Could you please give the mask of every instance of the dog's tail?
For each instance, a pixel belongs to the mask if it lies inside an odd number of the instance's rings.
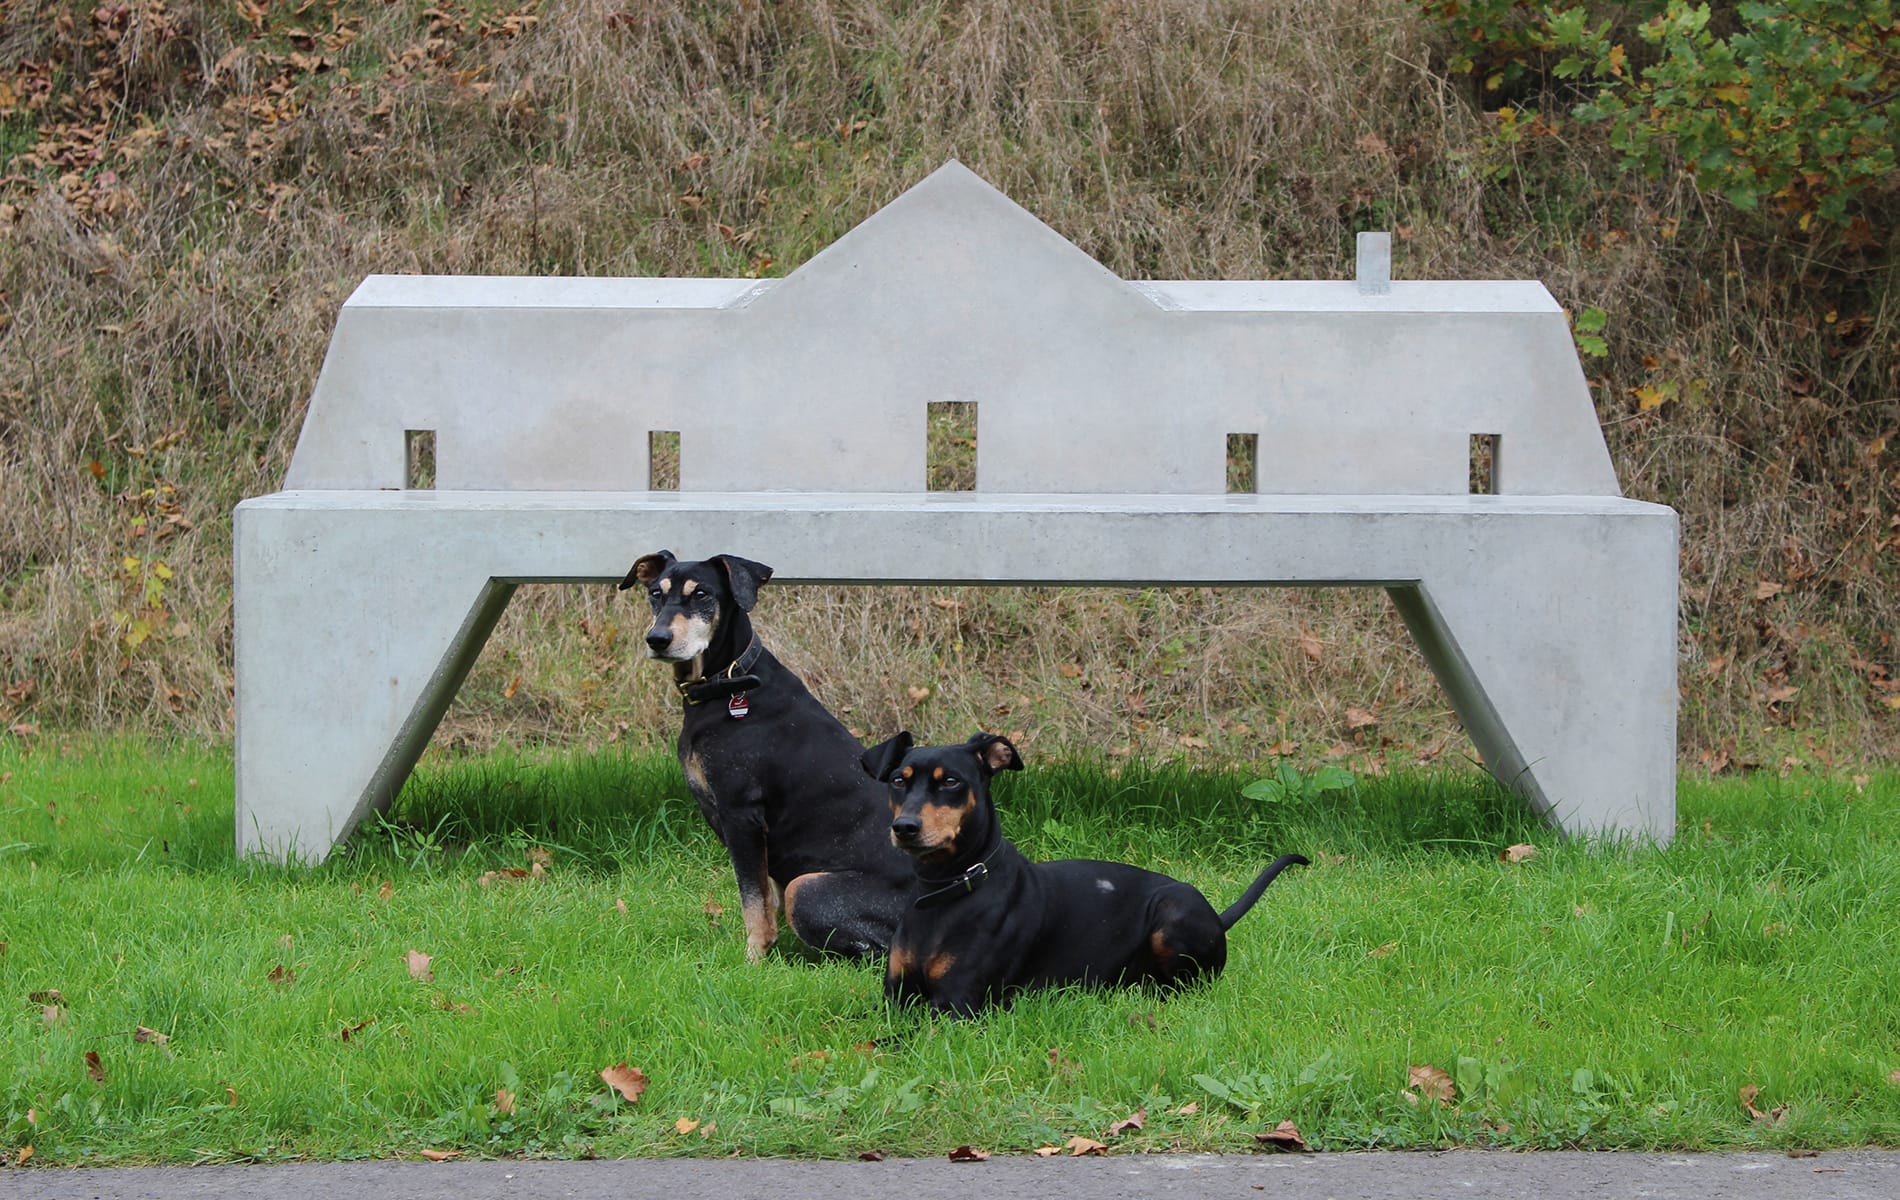
[[[1218,917],[1223,930],[1231,929],[1257,902],[1268,886],[1286,867],[1294,865],[1309,865],[1309,860],[1298,853],[1281,855],[1266,867],[1242,895]]]

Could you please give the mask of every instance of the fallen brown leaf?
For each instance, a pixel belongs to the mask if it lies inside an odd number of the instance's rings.
[[[1191,1116],[1197,1114],[1200,1110],[1200,1105],[1196,1102],[1191,1102],[1173,1110],[1175,1115]]]
[[[28,998],[29,1002],[45,1005],[65,1006],[65,999],[59,989],[44,989],[29,993]]]
[[[1455,1097],[1455,1086],[1451,1077],[1447,1072],[1433,1065],[1410,1065],[1408,1075],[1411,1085],[1417,1088],[1422,1096],[1448,1104]]]
[[[637,1102],[648,1085],[648,1078],[642,1070],[632,1067],[623,1062],[601,1071],[599,1076],[629,1103]]]
[[[391,880],[385,879],[380,886],[377,894],[380,901],[387,902],[393,897],[393,885]]]
[[[276,964],[267,976],[268,981],[281,987],[289,987],[295,982],[295,971],[280,964]]]
[[[1900,1069],[1896,1069],[1887,1076],[1887,1082],[1895,1086],[1900,1087]]]
[[[340,1030],[337,1035],[339,1039],[345,1042],[358,1035],[375,1023],[376,1017],[371,1017],[353,1026],[347,1026]]]
[[[628,908],[624,899],[617,899],[615,903],[615,908],[618,913],[623,916],[628,913]]]
[[[511,1115],[516,1112],[516,1098],[506,1087],[497,1089],[494,1102],[497,1114],[502,1116]]]
[[[406,963],[408,971],[412,978],[418,981],[428,982],[433,980],[433,974],[430,965],[432,961],[432,956],[412,949],[406,952]]]
[[[101,1084],[105,1083],[105,1073],[97,1051],[85,1051],[84,1059],[88,1076],[96,1083]]]
[[[1053,1145],[1043,1145],[1034,1149],[1032,1153],[1038,1157],[1051,1157],[1061,1154],[1061,1148]]]
[[[531,865],[537,865],[547,868],[553,866],[553,853],[549,848],[536,846],[527,850],[527,858]]]
[[[1515,844],[1504,849],[1499,855],[1499,860],[1508,863],[1518,863],[1530,860],[1536,856],[1537,851],[1535,846],[1528,844]]]
[[[1146,1115],[1145,1108],[1139,1108],[1133,1113],[1124,1119],[1111,1123],[1107,1130],[1110,1135],[1119,1134],[1129,1129],[1142,1130],[1145,1126]]]
[[[136,1027],[133,1036],[135,1043],[155,1044],[163,1046],[169,1041],[169,1035],[141,1025]]]
[[[238,1096],[234,1089],[227,1085],[226,1088],[228,1099],[228,1107],[236,1107],[238,1104]]]
[[[884,1160],[885,1155],[882,1151],[876,1150],[867,1150],[859,1153],[857,1156],[860,1161],[873,1162],[879,1162]]]
[[[989,1152],[966,1145],[962,1145],[949,1152],[948,1159],[953,1162],[979,1162],[986,1161],[990,1156]]]
[[[66,1019],[66,1010],[58,1005],[49,1004],[42,1006],[42,1018],[44,1023],[50,1025],[58,1024]]]
[[[20,1148],[16,1155],[15,1167],[24,1165],[35,1153],[34,1146],[29,1144]]]
[[[677,1133],[681,1135],[691,1134],[702,1123],[695,1119],[682,1117],[677,1119],[674,1126]]]
[[[1789,1105],[1783,1104],[1766,1111],[1759,1109],[1754,1103],[1760,1092],[1759,1085],[1749,1084],[1739,1089],[1738,1096],[1750,1118],[1758,1122],[1771,1125],[1781,1125],[1785,1119]]]
[[[1346,724],[1349,729],[1354,730],[1375,726],[1379,723],[1379,718],[1373,711],[1355,706],[1349,706],[1346,710]]]
[[[1310,630],[1302,628],[1299,638],[1299,645],[1301,650],[1310,661],[1317,664],[1322,660],[1323,652],[1323,646],[1319,638]]]
[[[461,1156],[461,1152],[432,1149],[421,1149],[419,1152],[421,1156],[431,1161],[442,1162]]]
[[[1065,1148],[1073,1158],[1087,1155],[1105,1155],[1107,1148],[1106,1144],[1080,1135],[1074,1135],[1065,1144]]]
[[[1272,1131],[1254,1133],[1255,1140],[1264,1146],[1284,1151],[1305,1152],[1311,1150],[1291,1119],[1281,1121]]]
[[[1378,958],[1385,958],[1398,949],[1398,942],[1389,942],[1367,951],[1367,957]]]

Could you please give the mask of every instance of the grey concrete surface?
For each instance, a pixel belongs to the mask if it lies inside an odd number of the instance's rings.
[[[520,581],[613,581],[643,552],[741,553],[802,581],[1077,585],[1364,584],[1385,585],[1491,771],[1564,829],[1668,839],[1674,834],[1677,530],[1671,509],[1622,498],[1564,311],[1537,281],[1390,281],[1390,239],[1367,237],[1357,281],[1124,281],[966,169],[949,163],[779,281],[371,276],[343,306],[281,493],[244,501],[234,515],[237,852],[316,860],[399,789]],[[976,404],[973,490],[927,492],[927,412],[938,401]],[[1255,438],[1256,471],[1247,494],[1226,493],[1229,438]],[[677,490],[654,490],[650,435],[678,434]],[[405,447],[425,431],[434,443],[433,481],[407,478]],[[1494,438],[1490,494],[1471,494],[1473,438]]]
[[[321,1195],[339,1200],[524,1200],[548,1196],[578,1200],[957,1200],[1033,1200],[1087,1196],[1091,1200],[1145,1200],[1152,1197],[1236,1200],[1262,1194],[1281,1200],[1420,1200],[1426,1198],[1573,1200],[1603,1197],[1659,1200],[1891,1200],[1900,1197],[1900,1151],[1836,1151],[1805,1158],[1778,1154],[1451,1152],[1236,1156],[1000,1157],[979,1163],[951,1163],[944,1159],[827,1163],[762,1160],[657,1160],[581,1162],[371,1163],[0,1171],[0,1195],[10,1200],[250,1200],[255,1197]]]

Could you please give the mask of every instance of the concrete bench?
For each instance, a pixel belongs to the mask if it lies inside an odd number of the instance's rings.
[[[782,280],[369,277],[344,305],[281,492],[244,501],[234,514],[238,852],[317,860],[400,788],[518,583],[617,581],[637,554],[665,545],[689,556],[728,551],[770,563],[785,583],[1144,585],[1358,584],[1386,588],[1492,773],[1566,830],[1671,838],[1675,817],[1677,517],[1669,508],[1622,498],[1562,311],[1538,282],[1391,282],[1384,235],[1363,236],[1355,282],[1134,282],[1118,278],[962,166],[949,163]],[[976,405],[975,490],[926,491],[928,406],[949,401]],[[654,434],[677,435],[677,489],[652,488]],[[1229,447],[1251,443],[1258,472],[1250,491],[1228,491]],[[1493,454],[1489,486],[1472,494],[1473,443]],[[433,480],[411,476],[412,449],[433,440]]]

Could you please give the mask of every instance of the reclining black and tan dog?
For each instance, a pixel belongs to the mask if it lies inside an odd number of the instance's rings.
[[[1296,853],[1278,856],[1233,904],[1218,914],[1198,889],[1167,876],[1126,864],[1089,860],[1031,862],[1003,837],[988,787],[995,771],[1021,769],[1021,758],[1008,739],[982,732],[960,745],[914,747],[909,733],[900,733],[863,754],[864,769],[888,787],[889,838],[914,859],[918,893],[899,921],[887,964],[884,993],[894,1000],[926,1002],[933,1010],[965,1017],[1020,990],[1065,985],[1119,985],[1149,982],[1171,988],[1220,973],[1227,958],[1226,932],[1253,907],[1269,884],[1285,867],[1309,861]]]

